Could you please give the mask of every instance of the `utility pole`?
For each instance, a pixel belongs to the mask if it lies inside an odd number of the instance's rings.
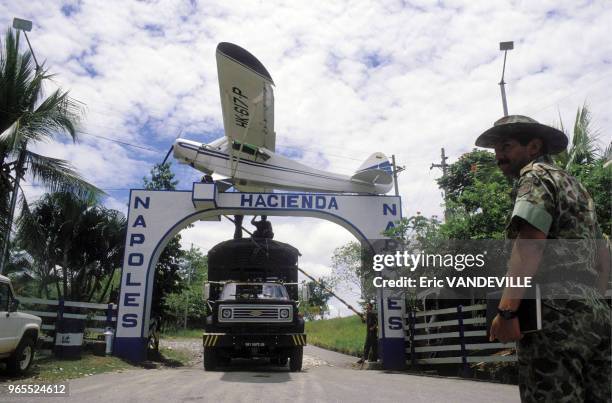
[[[405,166],[397,167],[396,164],[395,155],[392,155],[393,176],[395,191],[395,196],[399,196],[398,182],[397,177],[398,173],[400,173],[405,170]]]
[[[448,158],[445,154],[445,149],[441,147],[441,162],[440,164],[436,164],[432,163],[430,169],[430,170],[434,168],[442,168],[443,178],[446,178],[448,173],[448,166],[447,162],[446,162]],[[445,212],[444,210],[445,221],[449,220],[448,219],[448,209],[446,206],[446,201],[447,193],[446,195],[446,190],[443,186],[443,197],[445,201]]]

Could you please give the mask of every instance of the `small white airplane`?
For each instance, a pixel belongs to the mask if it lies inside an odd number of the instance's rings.
[[[296,191],[371,194],[385,194],[393,187],[392,167],[387,157],[382,153],[374,153],[362,164],[352,176],[331,173],[308,166],[276,153],[275,148],[273,80],[263,64],[249,52],[234,44],[223,42],[217,46],[216,54],[225,136],[207,144],[180,138],[176,139],[173,147],[175,159],[180,163],[187,164],[209,175],[214,173],[229,178],[226,182],[243,192],[268,192],[275,189]]]

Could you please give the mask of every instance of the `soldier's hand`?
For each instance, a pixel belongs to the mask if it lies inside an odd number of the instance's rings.
[[[490,336],[489,341],[493,341],[496,339],[503,343],[520,340],[523,336],[520,331],[520,327],[519,323],[518,318],[508,320],[504,319],[497,315],[494,319],[491,326],[490,332]]]

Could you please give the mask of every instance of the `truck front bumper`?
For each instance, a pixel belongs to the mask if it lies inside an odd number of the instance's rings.
[[[306,334],[302,333],[276,334],[251,334],[239,335],[224,333],[203,333],[203,347],[258,347],[281,348],[300,346],[305,346],[307,342]]]

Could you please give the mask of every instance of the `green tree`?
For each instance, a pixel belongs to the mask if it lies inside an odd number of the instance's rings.
[[[351,290],[357,290],[361,299],[366,300],[370,300],[374,298],[375,294],[375,288],[372,282],[373,278],[377,273],[372,270],[371,263],[371,249],[362,245],[358,242],[352,241],[335,249],[332,256],[332,275],[328,280],[332,281],[337,284],[342,283],[348,285]]]
[[[185,285],[181,292],[174,292],[167,295],[165,299],[166,316],[168,320],[171,316],[170,322],[180,327],[182,325],[186,327],[190,324],[195,324],[202,325],[202,322],[206,316],[207,307],[202,295],[203,285],[208,277],[208,269],[207,256],[192,245],[190,249],[185,252],[180,264],[180,275]]]
[[[329,309],[328,302],[332,295],[327,289],[331,289],[335,284],[335,280],[331,277],[325,277],[318,280],[319,284],[313,281],[309,281],[305,285],[308,289],[309,297],[308,301],[302,300],[300,295],[300,308],[303,313],[305,318],[309,320],[313,320],[317,318],[323,319],[325,315],[329,313]]]
[[[152,308],[152,315],[161,317],[163,321],[171,318],[171,313],[167,310],[166,297],[173,293],[180,293],[185,285],[180,275],[181,266],[180,268],[181,259],[185,258],[185,253],[180,246],[181,236],[177,235],[170,240],[161,254],[156,265],[154,281]],[[143,180],[145,189],[150,190],[175,190],[178,181],[174,179],[174,175],[171,170],[171,162],[155,164],[150,172],[151,176],[150,179],[144,176]]]
[[[105,279],[112,278],[116,268],[120,266],[123,253],[126,219],[120,212],[103,207],[90,200],[80,198],[73,193],[58,192],[45,195],[35,203],[31,212],[24,202],[22,213],[18,221],[17,245],[31,256],[33,260],[31,267],[48,297],[47,285],[55,285],[56,296],[79,301],[90,301],[97,295],[101,301],[108,290],[108,283]]]
[[[568,150],[555,156],[555,162],[574,176],[584,185],[594,201],[599,223],[603,232],[609,236],[612,230],[612,220],[611,216],[612,206],[612,166],[605,167],[606,162],[612,157],[612,145],[608,144],[606,150],[602,150],[599,144],[599,134],[593,129],[590,111],[586,103],[577,110],[572,132],[570,145]],[[562,121],[559,129],[565,131]]]
[[[496,165],[494,154],[490,152],[475,149],[470,152],[462,155],[456,162],[450,165],[448,176],[438,179],[438,184],[446,193],[446,207],[450,213],[445,223],[440,226],[441,235],[447,239],[503,239],[506,222],[512,203],[510,196],[512,185],[503,175]]]
[[[79,105],[69,97],[68,92],[58,89],[45,98],[43,92],[43,85],[52,78],[45,68],[35,69],[30,51],[20,53],[19,48],[20,31],[15,35],[10,28],[5,36],[0,55],[0,242],[1,246],[8,227],[11,223],[10,200],[16,183],[28,173],[31,179],[40,183],[52,191],[68,191],[83,196],[97,196],[101,191],[81,178],[68,162],[36,153],[28,149],[28,145],[53,138],[61,134],[67,134],[73,142],[77,139],[77,126],[81,112]]]

